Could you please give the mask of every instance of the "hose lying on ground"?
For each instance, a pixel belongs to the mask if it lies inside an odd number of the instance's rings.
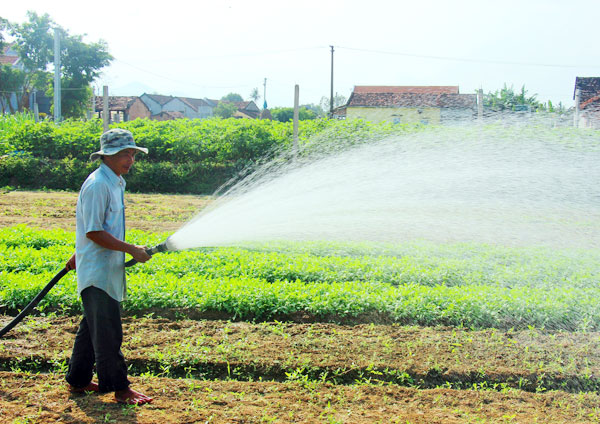
[[[29,314],[32,309],[36,306],[54,286],[57,282],[70,271],[65,267],[50,280],[50,281],[20,313],[8,324],[0,330],[0,339],[19,323],[23,318]],[[168,251],[167,243],[166,241],[145,251],[151,256],[157,253]],[[134,258],[125,263],[125,267],[129,267],[138,263]]]

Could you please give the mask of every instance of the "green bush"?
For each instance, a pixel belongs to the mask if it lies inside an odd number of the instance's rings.
[[[292,147],[292,123],[267,120],[222,119],[157,121],[138,119],[111,125],[131,130],[138,145],[149,148],[149,155],[142,155],[127,178],[128,190],[140,192],[187,193],[209,194],[226,182],[252,168],[263,159]],[[87,121],[66,120],[59,125],[49,122],[36,123],[30,117],[24,116],[20,119],[0,116],[0,181],[0,185],[28,189],[40,188],[78,190],[85,179],[98,165],[89,161],[89,155],[99,149],[99,141],[102,131],[102,121],[98,119]],[[343,121],[318,119],[299,122],[299,145],[308,153],[323,150],[323,145],[333,149],[406,130],[406,127],[374,124],[359,120]]]

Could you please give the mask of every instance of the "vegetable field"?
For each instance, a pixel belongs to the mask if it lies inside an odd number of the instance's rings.
[[[46,297],[32,315],[0,341],[0,414],[5,422],[96,422],[179,423],[183,422],[470,423],[583,423],[600,421],[600,288],[600,251],[535,247],[512,248],[478,244],[441,244],[418,241],[401,244],[283,243],[165,253],[128,270],[128,298],[123,307],[126,334],[123,349],[135,387],[155,397],[153,404],[137,408],[119,406],[109,395],[71,395],[62,382],[80,313],[75,272],[68,273]],[[60,270],[74,249],[74,192],[5,192],[0,197],[5,212],[0,219],[0,325],[4,325]],[[162,241],[209,200],[203,197],[127,195],[129,227],[145,228],[127,232],[129,242],[152,245]],[[170,213],[151,214],[167,201]]]

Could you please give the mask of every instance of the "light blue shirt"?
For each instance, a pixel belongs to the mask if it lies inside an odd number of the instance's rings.
[[[126,297],[126,287],[124,261],[125,253],[104,248],[87,238],[86,233],[94,231],[106,231],[118,239],[124,241],[125,237],[124,193],[125,187],[125,180],[121,177],[116,175],[106,164],[102,163],[99,168],[89,175],[83,184],[78,197],[76,211],[76,268],[79,294],[88,287],[93,286],[103,290],[110,296],[121,303]]]

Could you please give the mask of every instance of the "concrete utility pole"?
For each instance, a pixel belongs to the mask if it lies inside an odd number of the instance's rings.
[[[481,124],[483,117],[483,89],[480,88],[477,93],[478,116],[478,120]]]
[[[94,119],[95,115],[95,111],[96,107],[95,108],[96,99],[95,92],[93,88],[92,87],[91,106],[88,112],[88,120],[93,119]]]
[[[298,142],[298,132],[299,110],[299,86],[297,83],[295,86],[294,104],[293,119],[293,140],[294,158],[296,157],[299,149]]]
[[[109,128],[110,118],[109,103],[108,98],[108,86],[103,86],[103,130],[104,132],[108,131]]]
[[[332,45],[330,46],[331,50],[331,74],[330,95],[330,118],[333,117],[334,101],[334,90],[333,86],[334,66],[334,46]]]
[[[55,123],[60,122],[61,118],[61,76],[60,71],[61,67],[60,48],[60,29],[56,28],[54,30],[54,99],[54,119]]]
[[[34,119],[36,123],[39,122],[39,107],[37,101],[37,91],[34,91],[33,94],[33,105]]]
[[[574,127],[577,128],[579,127],[580,111],[580,99],[581,91],[580,89],[576,89],[575,94],[575,104],[574,123]]]
[[[267,78],[264,78],[264,90],[263,97],[264,101],[263,105],[263,109],[267,109],[266,91]]]

